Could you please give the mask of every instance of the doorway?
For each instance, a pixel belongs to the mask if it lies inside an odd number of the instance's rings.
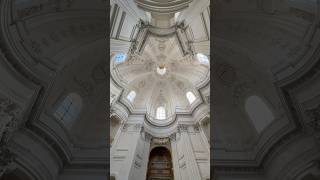
[[[174,179],[173,172],[172,164],[172,160],[170,152],[167,148],[163,147],[155,147],[150,153],[148,167],[147,176],[147,180],[172,180]]]

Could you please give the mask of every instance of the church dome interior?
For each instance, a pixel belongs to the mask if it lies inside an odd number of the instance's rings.
[[[320,1],[314,0],[129,0],[0,0],[0,180],[152,180],[156,179],[183,180],[320,180],[320,20]]]

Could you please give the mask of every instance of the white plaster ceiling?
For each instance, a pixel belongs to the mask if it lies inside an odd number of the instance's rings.
[[[180,49],[176,36],[164,37],[148,36],[145,47],[141,54],[130,54],[124,63],[117,64],[115,65],[117,74],[120,78],[127,93],[133,89],[137,94],[133,102],[131,103],[134,109],[144,109],[152,114],[160,99],[163,99],[166,104],[168,112],[175,113],[177,106],[180,110],[188,112],[191,110],[190,105],[186,97],[186,92],[190,91],[194,93],[198,99],[201,99],[197,89],[207,81],[210,74],[209,69],[209,65],[200,64],[196,56],[190,55],[183,56],[183,54]],[[157,67],[162,65],[166,67],[166,72],[163,76],[157,73]],[[125,95],[121,98],[126,98],[126,93]]]

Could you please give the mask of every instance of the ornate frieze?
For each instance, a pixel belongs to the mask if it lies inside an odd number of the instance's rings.
[[[178,127],[178,132],[181,132],[179,133],[184,132],[188,132],[188,125],[183,124],[179,124]]]
[[[200,132],[200,127],[198,123],[197,124],[193,126],[195,132],[198,133]]]
[[[179,133],[183,132],[192,133],[198,133],[200,132],[200,128],[199,124],[191,125],[183,124],[179,124],[178,127],[178,131]]]
[[[152,140],[152,142],[156,145],[164,145],[169,143],[170,141],[171,140],[167,137],[163,138],[158,138],[154,137]]]

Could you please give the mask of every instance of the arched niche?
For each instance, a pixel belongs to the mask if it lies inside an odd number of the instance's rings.
[[[172,159],[170,151],[165,147],[161,146],[160,146],[152,149],[149,156],[148,166],[147,175],[147,180],[160,179],[172,180],[174,179],[173,172]]]

